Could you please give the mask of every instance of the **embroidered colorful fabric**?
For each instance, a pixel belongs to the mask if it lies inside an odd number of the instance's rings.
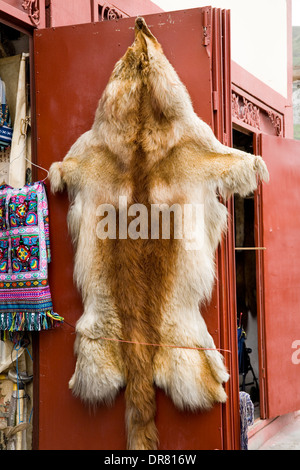
[[[7,185],[0,186],[0,321],[1,339],[7,339],[12,332],[48,330],[63,320],[60,316],[53,312],[53,308],[50,289],[48,282],[48,264],[50,260],[49,225],[48,206],[45,185],[41,182],[36,182],[19,189],[15,189]]]

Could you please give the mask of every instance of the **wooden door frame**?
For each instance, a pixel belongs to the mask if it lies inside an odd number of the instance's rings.
[[[287,138],[291,136],[292,131],[291,120],[291,107],[290,103],[291,97],[289,93],[286,98],[276,92],[237,64],[232,61],[232,79],[231,94],[232,106],[231,110],[232,116],[232,127],[239,131],[253,136],[253,151],[257,156],[262,154],[260,135],[264,134]],[[266,339],[265,332],[265,309],[264,276],[264,253],[259,249],[256,253],[257,311],[258,342],[260,401],[260,419],[266,419],[268,415],[267,392],[265,343]],[[264,247],[263,234],[263,204],[262,197],[263,187],[260,183],[254,195],[255,213],[255,238],[256,246]],[[288,22],[290,19],[290,10],[288,1]],[[288,58],[288,66],[290,62]]]
[[[236,321],[236,298],[235,275],[234,229],[233,220],[233,198],[226,203],[228,214],[228,229],[218,249],[217,259],[218,290],[220,318],[220,344],[223,349],[230,350],[230,354],[225,353],[225,362],[230,374],[230,379],[225,387],[228,398],[222,409],[223,431],[223,450],[240,450],[240,425],[239,402],[239,389],[238,382],[239,378]],[[213,89],[212,93],[213,113],[213,129],[216,136],[223,144],[231,146],[232,142],[231,97],[231,63],[230,10],[215,9],[212,10],[213,14],[212,77]]]
[[[267,415],[267,398],[266,364],[266,360],[264,344],[265,344],[265,324],[264,320],[265,316],[264,299],[264,257],[263,250],[257,250],[255,254],[256,256],[256,288],[257,318],[257,333],[259,369],[259,379],[260,407],[260,418],[265,419]],[[257,189],[254,193],[254,231],[255,247],[264,247],[263,234],[263,215],[262,192],[262,184],[259,182]],[[260,134],[254,130],[251,131],[247,128],[233,124],[233,129],[252,137],[253,147],[253,153],[256,155],[261,155]],[[234,199],[232,202],[232,220],[233,232],[235,228],[234,207]],[[235,268],[234,266],[233,282],[236,286],[236,277]],[[238,314],[237,309],[235,314]]]
[[[231,101],[232,127],[245,133],[251,133],[253,137],[253,151],[257,156],[262,154],[260,134],[274,135],[287,138],[293,138],[292,78],[292,9],[291,0],[287,0],[287,66],[288,80],[286,97],[281,95],[233,61],[231,65],[232,76]],[[260,419],[266,419],[268,415],[266,368],[266,354],[264,346],[266,341],[265,328],[265,302],[264,279],[264,255],[263,251],[258,250],[256,254],[257,311],[259,367],[260,405]],[[262,198],[263,188],[260,183],[254,198],[255,210],[255,238],[256,246],[264,247],[263,234],[263,203]]]

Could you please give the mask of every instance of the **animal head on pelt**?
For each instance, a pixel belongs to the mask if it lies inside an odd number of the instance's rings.
[[[160,158],[181,139],[188,129],[188,121],[192,124],[191,119],[194,113],[191,101],[186,88],[180,80],[176,72],[164,54],[161,46],[146,24],[144,18],[138,18],[135,23],[135,39],[124,55],[116,64],[109,81],[99,102],[93,129],[101,142],[105,141],[110,149],[123,157],[126,163],[133,150],[134,145],[142,143],[145,151],[150,152],[154,162]],[[124,145],[129,151],[124,151]]]

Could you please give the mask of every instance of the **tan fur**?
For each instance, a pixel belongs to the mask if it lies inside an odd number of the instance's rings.
[[[77,336],[75,347],[77,358],[76,369],[70,383],[73,392],[92,405],[102,401],[110,403],[121,388],[125,386],[128,449],[154,450],[159,445],[155,421],[155,384],[164,389],[178,407],[185,409],[207,409],[217,402],[226,402],[226,395],[222,385],[229,377],[221,354],[217,351],[212,338],[199,311],[199,303],[209,300],[214,282],[215,269],[214,264],[215,251],[226,226],[227,209],[217,200],[217,191],[226,198],[235,192],[245,195],[257,187],[257,176],[263,180],[268,180],[268,172],[261,158],[225,146],[216,140],[212,131],[194,112],[189,95],[142,18],[136,20],[135,41],[116,65],[98,106],[92,129],[77,140],[61,163],[54,163],[49,170],[53,192],[67,187],[71,201],[68,222],[76,250],[74,276],[83,298],[84,311],[76,326]],[[150,239],[150,212],[151,204],[204,204],[204,232],[202,250],[186,249],[185,240],[176,239],[173,219],[170,239]],[[100,204],[111,204],[118,209],[119,196],[127,198],[128,205],[142,203],[148,210],[148,237],[135,239],[99,239],[95,233],[99,217],[97,209]],[[148,346],[136,343],[166,344],[208,349],[202,350]],[[106,341],[103,337],[135,342],[133,344]],[[134,219],[129,217],[128,224]]]

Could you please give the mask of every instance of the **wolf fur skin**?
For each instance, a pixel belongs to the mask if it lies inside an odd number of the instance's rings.
[[[103,402],[112,403],[117,393],[125,386],[127,437],[127,448],[133,450],[155,450],[159,444],[155,421],[155,385],[162,388],[180,409],[207,409],[217,402],[225,402],[227,398],[222,384],[229,378],[222,356],[216,348],[199,311],[199,305],[210,299],[215,277],[215,251],[226,228],[227,211],[225,206],[218,201],[217,190],[225,199],[234,193],[244,196],[257,188],[257,178],[268,181],[268,171],[262,158],[224,146],[215,137],[210,127],[195,114],[188,92],[164,54],[159,43],[149,30],[143,18],[137,18],[135,28],[135,41],[115,66],[106,88],[99,102],[93,126],[75,142],[62,162],[53,163],[50,169],[51,188],[53,192],[67,188],[71,202],[68,218],[69,227],[75,248],[74,277],[82,295],[84,311],[76,326],[75,352],[77,357],[75,372],[70,381],[70,387],[75,395],[92,405]],[[127,196],[128,205],[138,202],[149,207],[152,203],[204,204],[204,242],[201,250],[186,250],[182,239],[101,240],[95,235],[98,221],[97,208],[100,204],[118,205],[119,196]],[[196,350],[147,346],[138,343],[178,345],[208,350]],[[132,344],[103,340],[101,337],[132,341]]]

